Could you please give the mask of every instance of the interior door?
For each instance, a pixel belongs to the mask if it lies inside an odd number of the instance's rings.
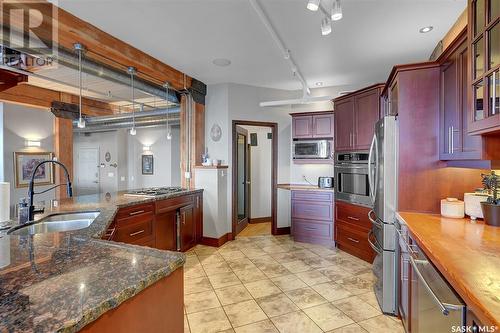
[[[248,224],[250,206],[249,195],[250,178],[249,165],[248,131],[242,127],[236,126],[236,154],[235,169],[237,173],[236,179],[237,183],[235,195],[237,212],[236,234],[242,231]]]
[[[100,192],[99,175],[99,148],[95,147],[80,147],[78,151],[78,163],[76,175],[77,175],[76,190],[77,194],[80,195],[96,194]]]

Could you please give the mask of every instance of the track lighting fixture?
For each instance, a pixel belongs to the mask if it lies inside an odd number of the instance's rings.
[[[79,82],[79,117],[77,125],[78,128],[85,128],[86,124],[84,119],[82,116],[82,54],[85,50],[82,44],[76,42],[73,46],[78,55],[78,60]]]
[[[332,31],[332,25],[330,20],[328,17],[324,17],[321,22],[321,32],[323,36],[329,35]]]
[[[131,79],[131,90],[132,110],[132,114],[133,112],[132,119],[132,127],[129,132],[131,136],[135,136],[136,134],[135,121],[135,96],[134,77],[137,72],[136,68],[131,66],[132,67],[128,67],[128,70],[127,70],[130,75]]]
[[[333,5],[331,12],[331,18],[333,21],[337,21],[343,18],[342,10],[340,0],[334,0]]]
[[[320,0],[308,0],[307,7],[306,5],[307,9],[308,9],[312,11],[317,11],[319,8],[320,4]]]

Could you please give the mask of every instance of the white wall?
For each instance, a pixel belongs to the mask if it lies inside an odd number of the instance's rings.
[[[272,157],[272,140],[267,138],[267,134],[272,132],[270,127],[241,126],[249,132],[249,144],[250,142],[250,133],[257,133],[257,146],[250,146],[251,156],[250,170],[251,192],[251,205],[250,218],[271,217],[271,209]]]
[[[27,188],[15,188],[14,167],[14,152],[27,151],[54,152],[54,140],[53,136],[54,128],[54,118],[53,114],[46,110],[33,108],[7,103],[3,103],[3,138],[2,142],[3,150],[3,166],[4,180],[10,183],[11,189],[11,216],[13,217],[14,206],[19,202],[20,198],[27,197]],[[35,196],[35,202],[48,201],[55,198],[54,191],[49,192]],[[33,140],[37,140],[41,142],[41,148],[25,148],[25,142],[28,139]],[[37,192],[51,187],[50,186],[36,186]]]

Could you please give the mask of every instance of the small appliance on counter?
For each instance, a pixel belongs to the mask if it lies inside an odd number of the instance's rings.
[[[464,202],[459,200],[456,198],[447,198],[442,200],[441,201],[441,214],[443,217],[452,218],[464,218],[465,214],[464,207]]]
[[[332,177],[318,177],[318,187],[321,188],[333,188],[334,186],[334,178]]]
[[[485,193],[476,192],[472,193],[464,193],[465,213],[466,215],[470,216],[471,220],[475,220],[478,218],[484,218],[481,206],[481,202],[487,201],[488,195]]]

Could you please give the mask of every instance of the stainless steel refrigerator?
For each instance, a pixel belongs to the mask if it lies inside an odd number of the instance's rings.
[[[382,312],[397,315],[396,240],[396,235],[394,223],[397,206],[398,145],[398,124],[395,116],[387,116],[376,122],[375,131],[370,150],[369,159],[369,175],[370,195],[374,208],[369,214],[369,218],[372,223],[372,228],[368,237],[368,241],[377,254],[373,264],[373,272],[377,278],[374,286],[374,290]]]

